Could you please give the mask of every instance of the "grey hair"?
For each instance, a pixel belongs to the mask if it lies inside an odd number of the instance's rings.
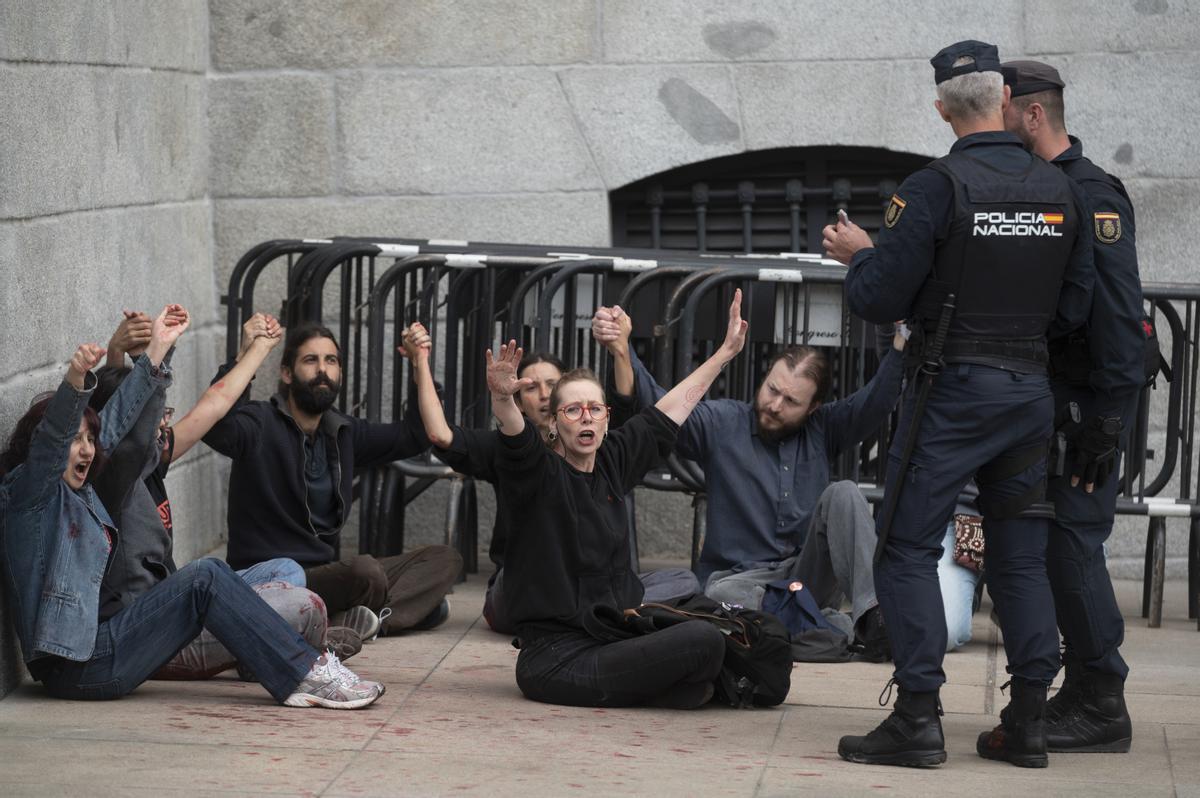
[[[1000,72],[987,71],[985,72],[972,72],[954,77],[937,85],[937,95],[947,114],[954,118],[974,118],[998,112],[1001,106],[1003,95],[1003,78]],[[958,66],[973,63],[974,59],[968,56],[957,58],[953,66]]]

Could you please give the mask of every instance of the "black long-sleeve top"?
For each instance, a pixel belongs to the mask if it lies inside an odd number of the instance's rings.
[[[496,459],[498,443],[497,436],[491,430],[476,430],[450,424],[452,435],[451,444],[446,448],[435,447],[435,453],[442,461],[461,474],[487,482],[496,488],[499,480]],[[508,536],[509,521],[507,508],[498,502],[489,549],[489,558],[497,568],[489,580],[489,585],[495,580],[496,574],[504,565],[504,554]],[[635,413],[635,398],[614,393],[608,396],[611,406],[609,430],[620,427]]]
[[[531,421],[515,437],[494,433],[497,439],[498,513],[505,511],[509,526],[505,557],[506,584],[514,587],[503,592],[507,613],[514,623],[519,638],[530,640],[548,633],[582,630],[584,614],[598,603],[624,610],[641,604],[643,585],[632,571],[624,500],[646,472],[673,449],[679,426],[653,406],[639,413],[618,429],[609,431],[598,451],[593,472],[582,472],[545,446]]]

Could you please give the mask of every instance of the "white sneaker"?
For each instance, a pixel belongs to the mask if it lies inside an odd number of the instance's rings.
[[[367,706],[377,700],[384,692],[383,686],[377,683],[359,679],[357,675],[341,664],[336,655],[327,651],[314,663],[309,672],[287,699],[283,702],[285,706],[300,707],[311,707],[316,706],[333,709],[357,709]]]
[[[360,679],[358,675],[343,664],[334,652],[329,651],[329,660],[328,667],[331,673],[335,674],[340,682],[345,686],[357,688],[364,686],[373,686],[378,689],[380,697],[387,691],[382,683]]]

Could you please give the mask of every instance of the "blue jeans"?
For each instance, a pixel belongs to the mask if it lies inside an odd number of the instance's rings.
[[[304,569],[294,560],[287,558],[277,558],[257,563],[247,568],[235,571],[248,585],[255,586],[261,585],[271,582],[283,582],[293,586],[302,588],[306,587],[306,577]]]
[[[248,664],[270,694],[280,703],[290,695],[320,656],[267,605],[226,563],[209,557],[188,564],[157,585],[107,621],[100,624],[92,658],[83,662],[56,658],[44,664],[34,661],[30,669],[54,697],[82,700],[116,699],[134,690],[207,627],[239,661]]]
[[[952,519],[948,526],[943,543],[943,554],[937,565],[937,572],[943,601],[947,631],[947,651],[953,651],[971,640],[973,607],[976,586],[980,578],[980,574],[955,563],[953,558],[955,543],[955,525]]]

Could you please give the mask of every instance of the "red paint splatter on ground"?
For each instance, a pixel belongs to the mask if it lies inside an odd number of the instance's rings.
[[[794,775],[798,776],[811,777],[823,777],[823,774],[815,772],[794,772]]]
[[[284,761],[284,757],[272,757],[271,760],[273,762],[280,762]]]
[[[633,756],[619,752],[614,752],[614,757],[625,758],[637,758]]]
[[[680,748],[671,748],[670,750],[674,752],[685,753],[692,753],[692,751],[688,749]]]
[[[249,756],[258,756],[261,754],[258,752],[244,752],[244,755]]]
[[[873,788],[878,789],[891,789],[891,785],[881,785],[877,784],[875,785],[871,785]]]
[[[399,728],[391,730],[390,729],[390,733],[397,736],[405,736],[414,733],[416,730],[413,728]]]
[[[575,783],[568,783],[568,785],[567,786],[578,789],[584,789],[584,785]]]

